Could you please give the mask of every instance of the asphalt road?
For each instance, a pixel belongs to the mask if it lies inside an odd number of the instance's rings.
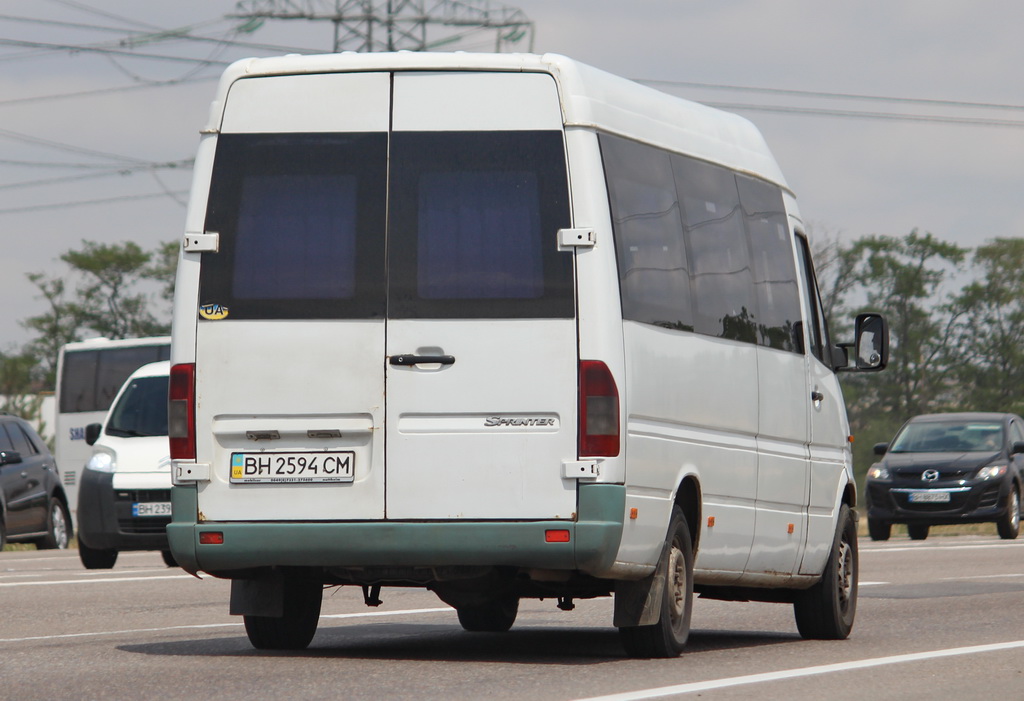
[[[0,552],[0,699],[214,699],[218,701],[279,699],[529,699],[534,700],[679,698],[684,699],[950,699],[1024,699],[1024,542],[984,537],[934,537],[922,543],[896,538],[886,543],[861,542],[861,588],[857,621],[850,640],[837,642],[803,641],[797,633],[789,605],[696,601],[688,652],[675,660],[630,660],[623,656],[611,618],[611,600],[580,601],[573,612],[558,611],[554,601],[524,601],[515,627],[506,635],[462,632],[454,612],[424,590],[384,589],[382,607],[367,609],[357,587],[327,591],[319,630],[307,652],[289,653],[256,651],[249,645],[239,618],[227,615],[228,583],[208,578],[201,581],[163,565],[158,553],[124,553],[112,571],[85,571],[75,552]]]

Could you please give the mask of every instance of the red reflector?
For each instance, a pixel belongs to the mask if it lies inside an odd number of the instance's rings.
[[[550,543],[559,542],[570,542],[570,534],[569,530],[545,530],[545,540]]]
[[[222,532],[200,532],[199,537],[199,543],[206,545],[218,545],[224,543],[224,536]]]

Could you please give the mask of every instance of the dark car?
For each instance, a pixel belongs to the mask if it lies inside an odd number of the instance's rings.
[[[910,538],[917,540],[926,539],[931,525],[995,522],[1001,539],[1016,539],[1020,529],[1022,474],[1024,467],[1024,419],[1016,415],[1000,413],[952,413],[916,416],[903,426],[890,444],[876,444],[873,452],[884,457],[869,469],[866,484],[869,535],[874,540],[887,540],[893,523],[906,524]]]
[[[0,413],[0,550],[6,542],[32,542],[40,549],[67,548],[72,538],[72,527],[66,498],[53,456],[30,424],[10,414]]]

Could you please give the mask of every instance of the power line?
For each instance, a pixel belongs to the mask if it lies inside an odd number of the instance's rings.
[[[730,91],[735,92],[747,92],[805,97],[823,99],[837,99],[952,107],[1001,110],[1024,111],[1024,105],[926,98],[882,96],[852,93],[817,91],[763,87],[743,86],[697,82],[645,79],[636,79],[642,84]]]
[[[177,190],[179,191],[134,195],[128,195],[106,198],[27,206],[0,209],[0,215],[38,211],[57,210],[121,202],[171,197],[176,203],[181,204],[175,197],[188,195],[188,190]]]

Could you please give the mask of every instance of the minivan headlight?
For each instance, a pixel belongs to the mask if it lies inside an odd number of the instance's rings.
[[[99,472],[114,473],[116,468],[113,456],[108,453],[102,452],[98,452],[93,455],[86,464],[85,469],[92,470]]]
[[[977,479],[982,480],[986,480],[995,479],[1001,477],[1007,472],[1007,465],[990,465],[980,469],[977,475]]]
[[[887,480],[891,478],[888,470],[885,466],[878,464],[874,465],[868,470],[867,475],[868,479],[881,480]]]

